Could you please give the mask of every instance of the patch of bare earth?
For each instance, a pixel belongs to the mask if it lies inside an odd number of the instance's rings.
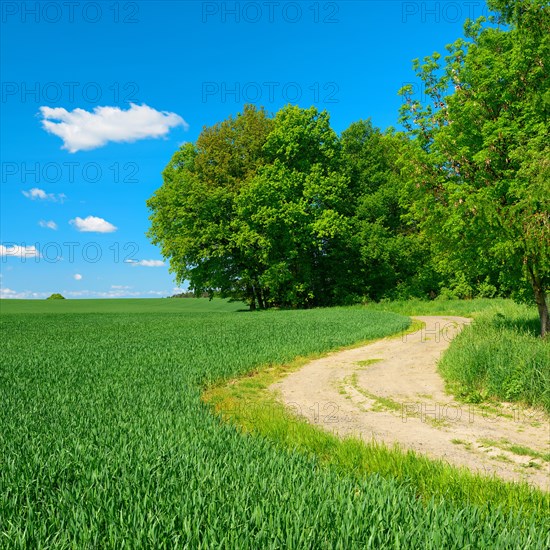
[[[436,368],[438,360],[453,338],[471,319],[446,316],[423,316],[415,318],[425,323],[424,329],[400,337],[388,338],[357,348],[334,353],[311,362],[271,386],[282,401],[307,420],[341,436],[356,436],[368,442],[373,440],[415,451],[484,473],[515,481],[525,481],[548,491],[550,486],[550,418],[540,411],[508,403],[489,406],[459,403],[445,391],[443,381]]]

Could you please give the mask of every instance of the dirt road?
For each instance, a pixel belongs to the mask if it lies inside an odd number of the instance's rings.
[[[523,480],[546,490],[550,490],[550,425],[548,416],[540,412],[508,403],[488,407],[459,403],[445,391],[443,381],[436,369],[437,361],[452,339],[471,319],[443,316],[415,317],[426,325],[423,329],[411,334],[381,340],[368,345],[335,353],[313,361],[271,386],[281,400],[310,421],[342,436],[353,435],[366,440],[394,444],[490,475],[494,474],[508,480]]]

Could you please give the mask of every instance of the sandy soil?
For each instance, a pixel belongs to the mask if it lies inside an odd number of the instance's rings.
[[[367,440],[394,444],[490,475],[494,474],[508,480],[521,480],[550,491],[550,463],[541,456],[550,454],[550,419],[543,413],[508,403],[487,407],[458,403],[445,391],[443,381],[436,369],[437,361],[452,339],[470,319],[458,317],[427,316],[415,318],[425,323],[425,327],[417,332],[399,337],[387,338],[368,345],[335,353],[314,361],[271,386],[283,402],[309,421],[342,436],[352,435]]]

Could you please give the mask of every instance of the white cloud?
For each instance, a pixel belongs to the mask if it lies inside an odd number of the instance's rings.
[[[33,200],[37,199],[44,200],[55,198],[53,194],[47,194],[44,190],[37,188],[32,188],[28,191],[22,191],[23,195]]]
[[[17,298],[19,294],[15,291],[9,288],[0,288],[0,298]]]
[[[130,286],[122,285],[111,285],[111,289],[116,290],[127,290],[133,287]]]
[[[124,289],[112,289],[108,291],[92,291],[88,290],[72,291],[64,291],[61,293],[65,296],[76,298],[117,298],[134,297],[138,297],[143,293],[139,292],[130,292]]]
[[[57,230],[57,225],[54,221],[50,221],[40,220],[39,223],[40,226],[44,228],[52,229],[53,230]]]
[[[175,113],[156,110],[146,105],[130,104],[129,110],[123,110],[118,107],[104,106],[98,106],[91,112],[79,108],[69,111],[63,108],[40,107],[40,111],[43,117],[42,126],[48,132],[60,137],[63,141],[63,148],[72,153],[83,150],[91,150],[105,145],[109,142],[133,142],[140,139],[165,137],[171,128],[182,126],[187,130],[189,126],[184,119]]]
[[[20,292],[14,290],[9,288],[0,288],[0,299],[21,299],[44,298],[50,295],[50,294],[43,292],[24,291]]]
[[[161,267],[165,265],[163,261],[159,260],[138,260],[140,261],[132,260],[126,260],[125,263],[128,263],[133,266],[154,267]]]
[[[34,245],[30,246],[24,246],[14,245],[10,246],[0,245],[0,257],[9,256],[21,258],[36,257],[41,257],[39,252]]]
[[[85,218],[76,217],[68,222],[75,227],[78,231],[83,232],[87,232],[108,233],[116,231],[117,227],[103,219],[98,217],[93,216],[89,216]]]
[[[83,276],[81,274],[77,273],[73,275],[73,278],[78,281],[82,280]]]
[[[111,290],[102,292],[94,292],[90,294],[96,296],[99,298],[113,298],[134,297],[138,297],[143,293],[139,292],[131,292],[127,290],[123,289],[115,290]]]
[[[61,193],[61,194],[46,193],[43,189],[37,188],[31,188],[29,191],[22,190],[22,194],[26,197],[32,200],[44,200],[56,202],[63,202],[67,198],[65,194]]]

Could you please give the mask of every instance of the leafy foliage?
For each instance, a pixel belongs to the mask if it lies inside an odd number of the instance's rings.
[[[342,134],[341,140],[343,149],[344,167],[350,179],[349,201],[353,205],[352,234],[353,243],[357,256],[356,263],[361,271],[353,274],[353,279],[363,287],[354,289],[351,281],[347,282],[349,288],[375,299],[417,296],[425,296],[438,290],[438,280],[431,263],[425,261],[430,255],[430,249],[422,234],[405,220],[408,209],[407,198],[402,185],[402,176],[398,167],[398,159],[406,145],[405,136],[394,133],[391,129],[384,134],[367,120],[354,123]]]
[[[402,121],[415,138],[405,156],[404,163],[411,167],[409,179],[414,196],[413,213],[436,246],[440,265],[449,272],[468,270],[470,280],[489,277],[488,284],[502,284],[512,289],[523,279],[531,284],[539,310],[543,336],[550,324],[546,296],[550,283],[550,130],[548,122],[550,111],[550,11],[547,2],[536,0],[499,2],[489,4],[498,9],[506,27],[483,24],[485,19],[465,24],[468,41],[461,39],[447,47],[449,54],[442,63],[438,53],[415,62],[415,70],[424,83],[430,103],[425,105],[412,97],[410,86],[401,91],[407,100],[402,111]]]
[[[164,184],[147,203],[152,212],[150,235],[154,243],[159,244],[179,282],[186,279],[197,294],[204,292],[246,300],[253,307],[307,307],[357,302],[366,296],[375,300],[390,295],[401,295],[435,293],[438,285],[431,265],[420,267],[430,250],[420,233],[401,219],[408,207],[402,205],[399,169],[395,164],[406,139],[390,131],[383,134],[368,121],[354,124],[339,138],[331,128],[328,113],[288,105],[270,119],[263,110],[246,105],[244,112],[204,131],[195,144],[187,144],[176,153],[164,172]]]
[[[236,201],[240,192],[250,181],[264,162],[261,151],[272,124],[265,111],[248,106],[242,113],[202,132],[196,144],[185,144],[173,157],[163,173],[164,184],[147,203],[152,212],[150,234],[153,243],[161,245],[161,252],[166,258],[170,258],[170,267],[179,283],[187,279],[190,286],[196,293],[221,291],[222,295],[230,295],[237,298],[250,296],[251,288],[258,276],[254,260],[255,248],[241,244],[243,237],[239,231],[240,220],[236,216]]]

